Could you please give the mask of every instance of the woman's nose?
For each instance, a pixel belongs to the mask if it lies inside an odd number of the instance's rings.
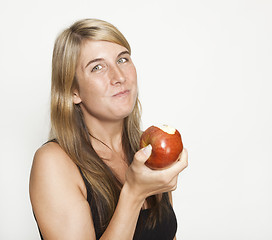
[[[110,76],[111,80],[111,84],[114,85],[119,83],[123,83],[126,79],[125,80],[125,76],[121,69],[120,69],[118,65],[117,66],[113,66],[111,69]]]

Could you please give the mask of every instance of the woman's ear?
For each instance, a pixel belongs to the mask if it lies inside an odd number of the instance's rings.
[[[74,104],[78,104],[81,103],[81,98],[80,98],[78,90],[74,90],[73,95],[73,100]]]

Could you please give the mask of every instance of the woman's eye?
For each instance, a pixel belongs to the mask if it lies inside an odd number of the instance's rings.
[[[102,67],[99,63],[99,65],[96,65],[92,70],[92,72],[94,72],[102,69]]]
[[[121,58],[116,62],[120,63],[124,63],[128,61],[128,59],[126,58]]]

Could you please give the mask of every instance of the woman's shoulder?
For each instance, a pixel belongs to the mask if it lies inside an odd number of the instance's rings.
[[[35,170],[43,169],[43,171],[47,171],[48,168],[55,168],[68,166],[71,161],[69,157],[63,150],[59,145],[58,143],[54,142],[47,142],[39,148],[37,150],[34,155],[32,167],[32,171]]]
[[[77,166],[59,145],[54,142],[48,142],[39,148],[36,152],[33,161],[30,177],[29,192],[30,190],[30,198],[34,213],[43,236],[56,236],[61,234],[65,237],[69,232],[73,232],[75,224],[79,226],[78,228],[82,229],[82,225],[89,225],[90,223],[89,205],[87,201],[87,194],[83,179]],[[80,219],[76,218],[80,215]],[[78,219],[75,223],[74,219]],[[69,231],[66,229],[68,225]]]
[[[78,168],[76,165],[64,150],[60,146],[57,142],[50,141],[41,146],[35,153],[33,160],[30,178],[30,184],[38,185],[45,184],[51,185],[55,185],[56,181],[59,182],[65,182],[71,185],[77,185],[81,188],[85,187],[82,185],[83,181]]]
[[[53,142],[49,142],[45,144],[38,148],[34,155],[31,172],[30,180],[34,179],[33,178],[37,179],[45,177],[50,178],[56,172],[68,165],[69,158],[68,156],[61,148],[57,143]]]
[[[48,141],[39,148],[37,150],[35,153],[34,157],[34,161],[45,161],[47,162],[54,159],[58,159],[58,161],[61,161],[69,158],[67,154],[65,152],[56,141]]]

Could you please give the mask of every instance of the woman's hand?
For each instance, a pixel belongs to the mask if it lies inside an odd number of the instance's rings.
[[[150,146],[138,151],[135,155],[133,160],[126,173],[126,180],[121,191],[117,206],[109,224],[101,239],[133,239],[134,234],[141,208],[142,208],[146,198],[149,196],[171,191],[176,188],[178,175],[187,165],[187,151],[184,149],[179,157],[177,162],[167,169],[161,170],[153,170],[147,167],[145,164],[151,153],[151,149]]]
[[[184,169],[188,166],[188,157],[187,150],[183,148],[183,150],[179,157],[177,162],[170,166],[169,168],[161,170],[153,170],[147,167],[145,164],[150,155],[152,150],[151,145],[150,145],[140,150],[135,154],[134,159],[132,163],[128,169],[126,175],[126,180],[125,185],[133,192],[134,196],[142,200],[143,200],[149,196],[161,193],[175,190],[177,185],[178,174]]]

